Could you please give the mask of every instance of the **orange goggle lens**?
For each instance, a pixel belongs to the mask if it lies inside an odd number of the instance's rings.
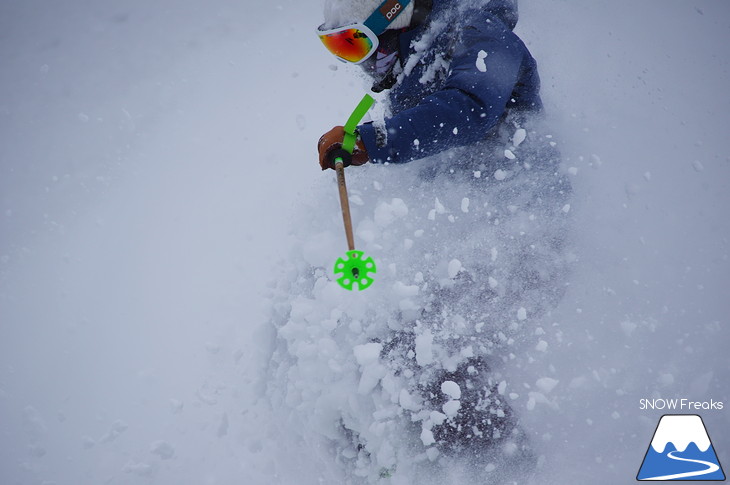
[[[374,49],[374,43],[366,33],[356,28],[347,28],[331,33],[323,34],[319,34],[319,38],[327,49],[334,55],[348,62],[357,63],[362,61],[368,57]]]

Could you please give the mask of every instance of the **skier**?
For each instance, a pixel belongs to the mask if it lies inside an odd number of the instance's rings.
[[[521,209],[527,217],[549,220],[563,206],[571,188],[557,168],[561,158],[553,143],[537,128],[542,106],[537,65],[524,43],[513,32],[518,17],[516,0],[326,0],[325,21],[317,30],[323,45],[340,60],[360,66],[372,79],[374,92],[388,91],[389,113],[384,120],[364,123],[358,127],[356,148],[344,165],[399,164],[429,158],[435,163],[424,164],[423,179],[437,180],[437,174],[449,169],[464,181],[476,201],[487,190],[504,208]],[[384,342],[381,356],[400,372],[419,375],[419,394],[427,407],[440,411],[453,397],[441,389],[459,386],[460,412],[446,421],[426,427],[442,450],[460,452],[468,448],[484,450],[508,443],[523,450],[514,459],[529,461],[530,453],[515,415],[498,390],[499,377],[486,358],[501,343],[485,342],[486,354],[466,357],[455,367],[425,368],[414,364],[406,355],[415,348],[415,332],[407,327]],[[539,231],[514,230],[524,236],[517,240],[507,231],[524,223],[516,219],[512,227],[507,214],[499,227],[517,263],[496,269],[490,261],[475,260],[468,271],[458,271],[453,285],[434,289],[419,323],[441,329],[455,316],[473,315],[475,301],[488,310],[497,325],[529,299],[533,316],[553,304],[563,291],[555,281],[562,268],[558,262],[563,235],[544,237]],[[334,156],[342,156],[343,126],[335,126],[317,142],[321,169],[334,168]],[[482,281],[497,271],[508,284]],[[468,236],[480,245],[476,227]],[[480,178],[483,171],[495,177]]]
[[[392,115],[382,123],[365,123],[358,127],[358,141],[351,160],[344,164],[361,165],[365,163],[402,163],[426,157],[454,147],[469,145],[493,137],[507,120],[524,118],[541,111],[542,105],[539,93],[539,78],[535,61],[522,41],[512,32],[518,17],[516,0],[492,0],[480,8],[479,2],[459,2],[453,0],[328,0],[325,9],[325,23],[319,27],[318,34],[325,47],[340,60],[361,66],[374,79],[373,92],[388,90]],[[334,168],[333,155],[340,148],[344,133],[342,126],[336,126],[320,138],[318,146],[321,169]]]

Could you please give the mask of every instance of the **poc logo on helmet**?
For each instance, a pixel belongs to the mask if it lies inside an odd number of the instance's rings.
[[[387,20],[391,20],[402,10],[402,6],[399,1],[394,1],[396,2],[389,3],[383,6],[380,10],[381,14],[386,17]]]

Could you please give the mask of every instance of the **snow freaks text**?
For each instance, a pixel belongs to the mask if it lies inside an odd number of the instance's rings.
[[[640,410],[671,410],[686,411],[709,410],[722,410],[724,406],[723,401],[716,401],[712,400],[708,401],[692,401],[688,399],[667,399],[660,398],[656,399],[640,399],[639,402]]]

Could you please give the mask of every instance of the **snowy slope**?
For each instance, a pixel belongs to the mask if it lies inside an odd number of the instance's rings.
[[[266,323],[265,288],[282,256],[313,243],[308,226],[339,229],[331,179],[319,173],[313,160],[314,141],[334,123],[341,123],[364,91],[352,71],[337,69],[310,31],[320,20],[319,6],[284,0],[275,5],[246,2],[128,2],[119,6],[79,0],[65,6],[36,1],[0,6],[0,386],[0,478],[3,483],[342,483],[342,472],[325,440],[304,432],[289,413],[270,409],[261,380],[273,340]],[[631,483],[662,411],[639,411],[640,398],[673,397],[730,402],[727,353],[730,274],[728,261],[730,144],[725,134],[730,123],[729,8],[711,1],[583,2],[522,0],[519,30],[540,63],[546,101],[576,191],[571,210],[578,261],[560,306],[543,323],[548,336],[530,365],[503,369],[523,422],[544,458],[539,483]],[[730,462],[730,441],[719,432],[730,423],[726,410],[702,413],[721,462]],[[291,219],[303,201],[327,200],[310,212],[314,224]],[[550,398],[530,405],[529,396],[537,390]]]
[[[541,61],[545,90],[553,112],[563,110],[563,126],[574,135],[564,151],[578,170],[576,190],[584,200],[576,203],[583,268],[576,273],[572,289],[555,320],[562,324],[566,339],[562,351],[548,357],[567,393],[562,396],[560,412],[538,417],[535,430],[545,435],[556,454],[555,481],[571,468],[576,479],[590,480],[598,465],[604,483],[628,483],[662,411],[639,411],[640,398],[669,397],[728,401],[728,361],[722,357],[727,340],[728,236],[729,222],[723,213],[729,202],[728,177],[730,166],[727,136],[729,102],[725,87],[730,75],[727,62],[728,6],[702,2],[641,3],[615,2],[601,6],[558,3],[524,6],[523,29],[528,15],[555,20],[554,30],[531,28],[532,46]],[[722,460],[727,454],[727,441],[719,431],[729,423],[726,412],[704,412],[703,416]],[[577,461],[596,464],[582,472],[569,464]]]

